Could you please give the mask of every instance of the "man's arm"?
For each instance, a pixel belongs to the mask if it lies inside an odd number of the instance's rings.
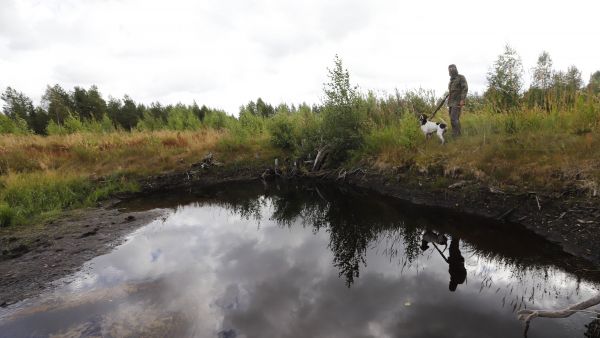
[[[466,98],[468,91],[468,85],[465,77],[463,76],[461,76],[461,86],[460,105],[463,106],[464,106]]]

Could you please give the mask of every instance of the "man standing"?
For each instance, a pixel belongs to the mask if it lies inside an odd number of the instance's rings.
[[[449,114],[451,121],[453,136],[461,136],[460,116],[463,105],[464,106],[468,88],[467,82],[464,76],[458,73],[456,65],[452,64],[448,68],[450,77],[450,81],[448,87],[449,94],[448,99]]]

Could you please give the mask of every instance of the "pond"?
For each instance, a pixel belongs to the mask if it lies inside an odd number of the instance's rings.
[[[523,337],[524,325],[517,320],[516,311],[525,308],[559,308],[590,298],[598,292],[599,281],[576,274],[581,261],[561,251],[559,247],[518,226],[413,205],[366,191],[311,182],[247,182],[138,198],[118,206],[130,210],[166,209],[164,217],[134,231],[110,253],[91,260],[76,274],[59,281],[51,292],[0,310],[0,337],[95,336],[118,337],[409,337]],[[579,313],[565,319],[535,318],[528,332],[528,337],[585,337],[599,326],[591,313]]]

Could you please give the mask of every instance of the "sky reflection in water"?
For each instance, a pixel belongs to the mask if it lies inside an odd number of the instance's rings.
[[[553,245],[520,228],[507,235],[506,225],[489,224],[476,219],[420,208],[372,194],[323,186],[270,185],[243,184],[169,198],[152,198],[130,203],[129,208],[165,207],[179,204],[165,219],[157,220],[131,234],[126,242],[109,254],[95,258],[58,290],[35,301],[4,310],[0,336],[7,337],[60,334],[120,336],[277,337],[522,337],[523,327],[513,312],[521,307],[555,308],[591,297],[597,289],[592,282],[578,282],[577,277],[551,266],[552,262],[572,260]],[[535,319],[528,337],[583,337],[590,315],[579,314],[567,319]],[[425,231],[447,236],[447,245],[435,245],[421,242]]]

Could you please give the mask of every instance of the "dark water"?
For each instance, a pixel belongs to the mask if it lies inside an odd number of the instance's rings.
[[[165,217],[133,232],[123,244],[110,253],[93,259],[78,274],[57,282],[58,288],[49,294],[0,310],[0,337],[92,336],[123,337],[523,337],[523,325],[516,318],[516,310],[524,308],[558,308],[589,298],[599,291],[593,276],[576,276],[585,264],[565,254],[555,245],[517,227],[415,206],[362,191],[311,184],[252,184],[227,185],[207,190],[149,197],[133,201],[121,206],[132,210],[170,208]],[[528,333],[528,337],[587,337],[596,323],[591,313],[579,313],[567,319],[534,319]],[[424,242],[423,238],[439,243]]]

